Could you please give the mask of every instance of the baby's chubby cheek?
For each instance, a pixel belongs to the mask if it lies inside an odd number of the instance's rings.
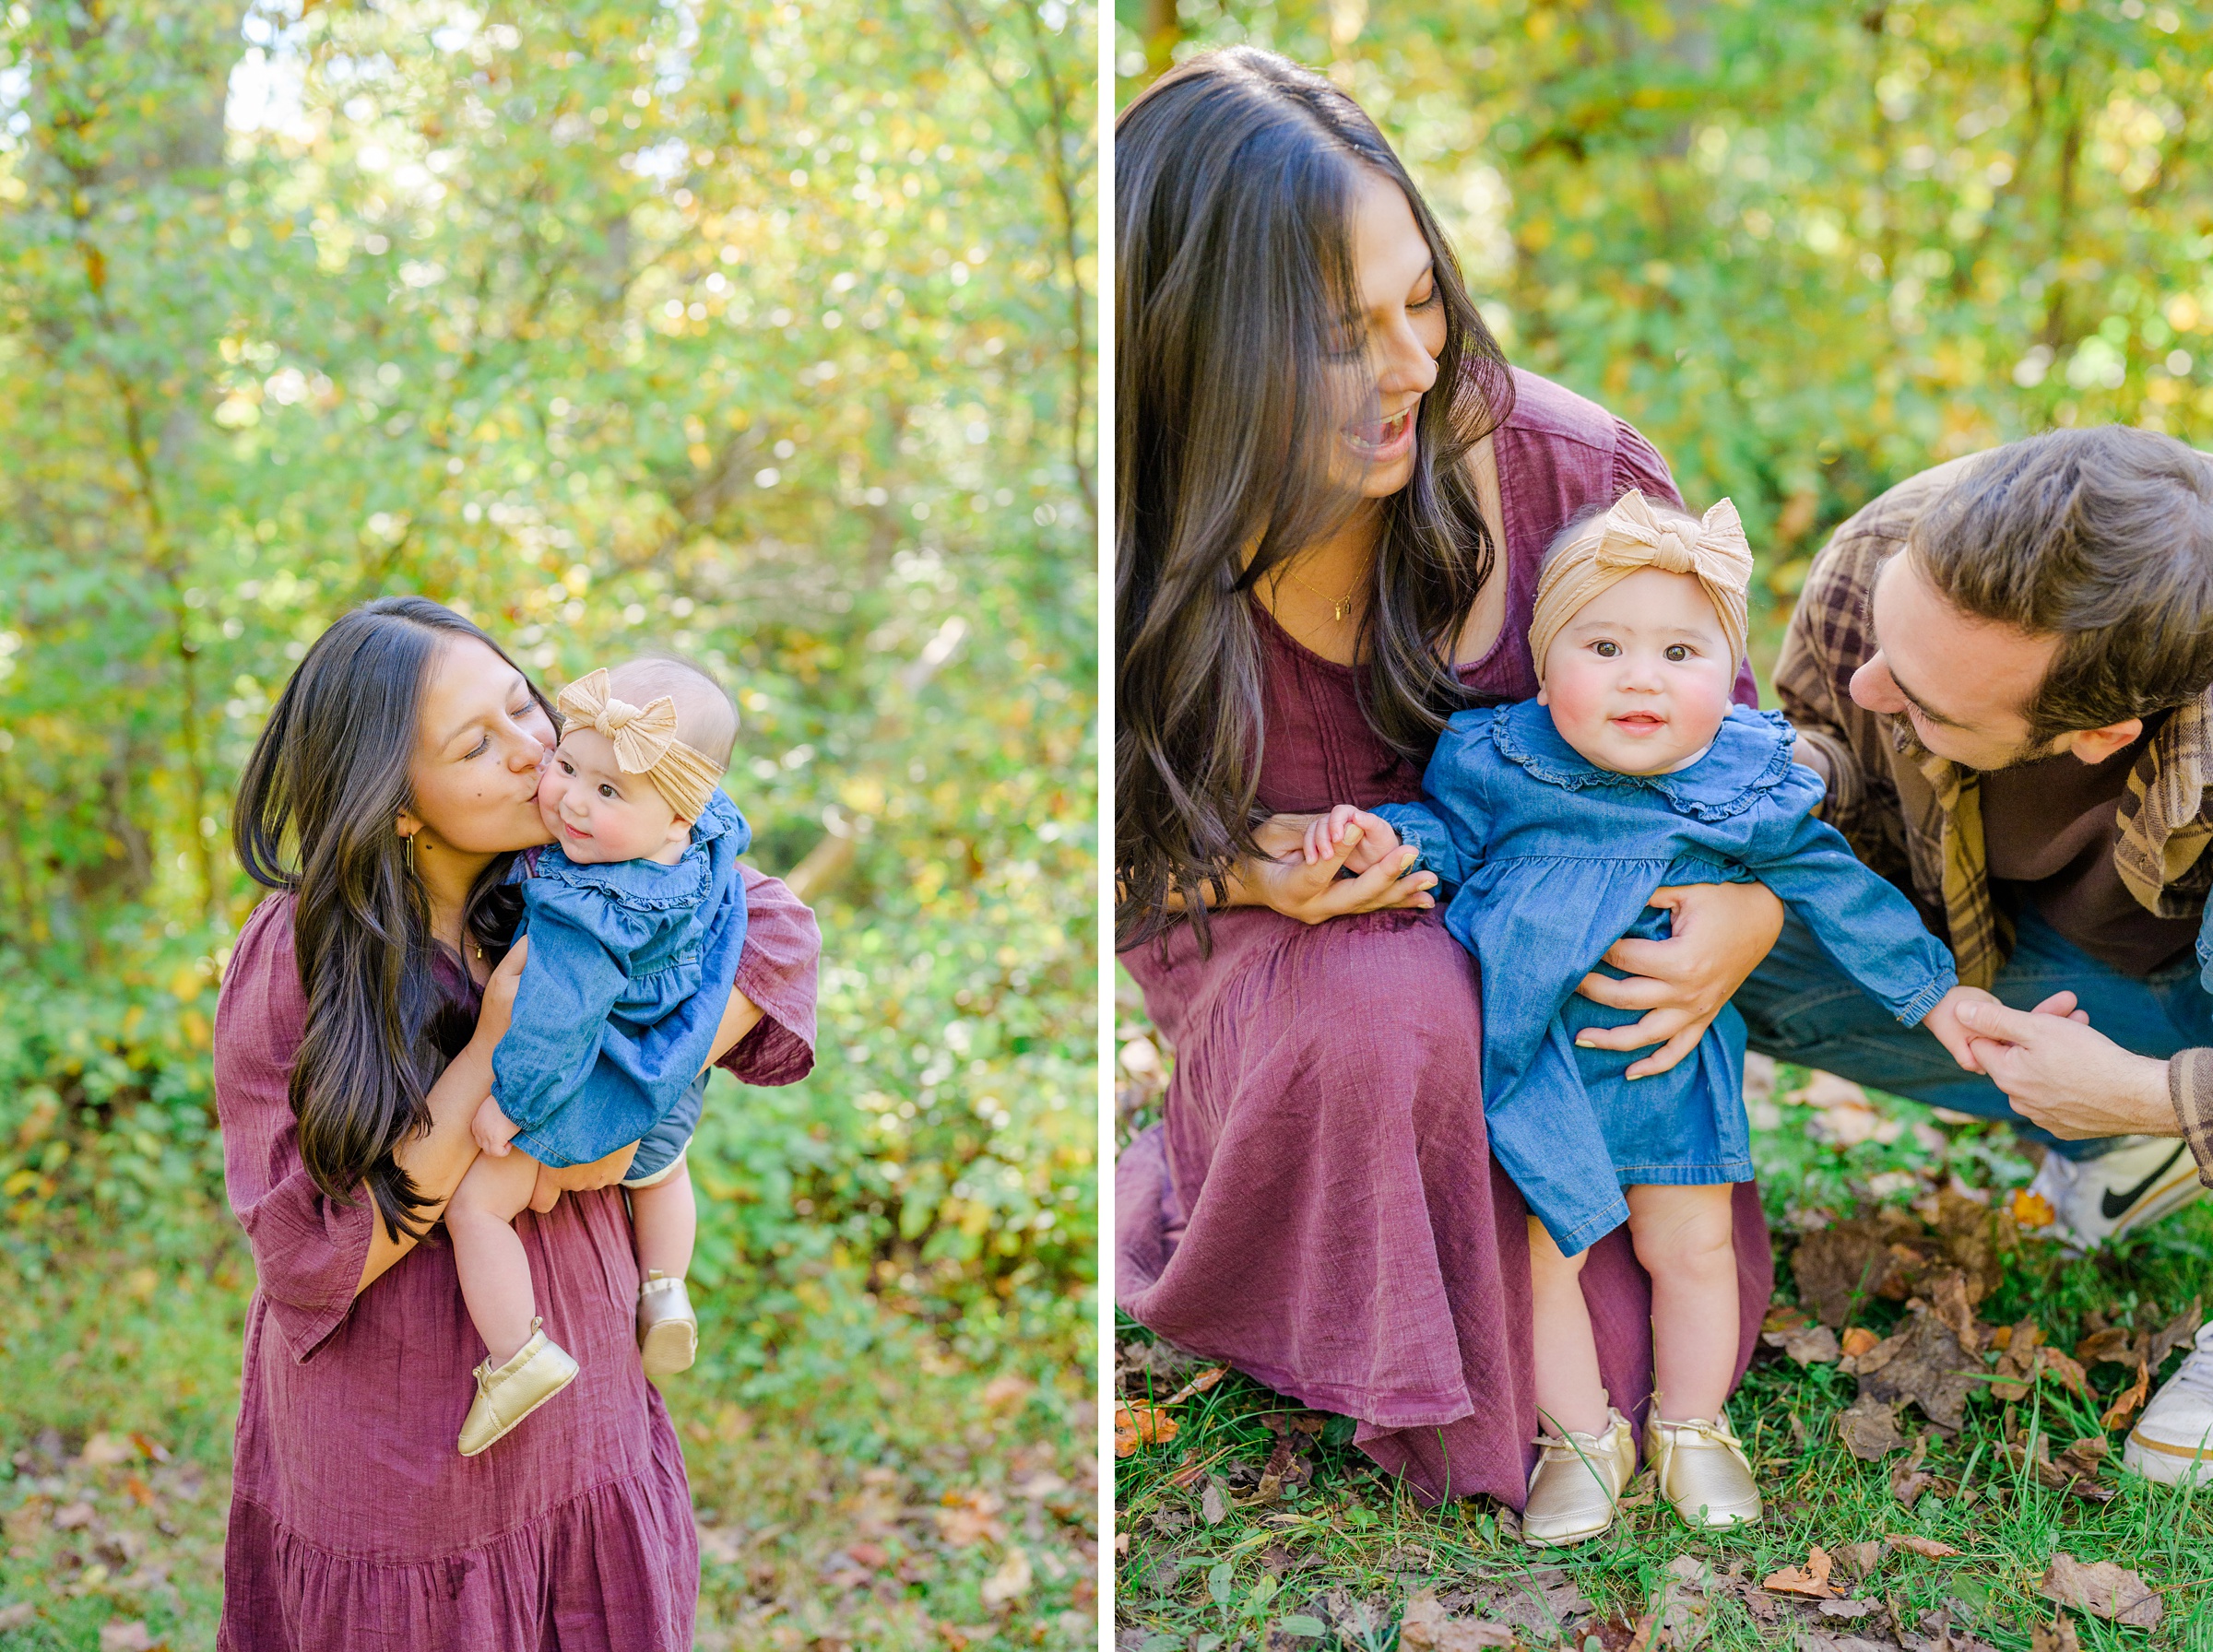
[[[1550,712],[1556,727],[1572,743],[1580,744],[1582,738],[1603,732],[1606,727],[1611,695],[1606,681],[1582,666],[1580,651],[1559,651],[1567,657],[1548,662],[1546,679],[1540,697]]]

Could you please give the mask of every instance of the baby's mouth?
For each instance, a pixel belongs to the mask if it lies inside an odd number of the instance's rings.
[[[1611,720],[1615,726],[1631,733],[1648,733],[1656,731],[1665,726],[1665,720],[1652,713],[1635,713],[1615,717]]]
[[[1376,424],[1346,428],[1346,440],[1355,451],[1367,454],[1388,450],[1402,440],[1409,429],[1419,402],[1410,405],[1398,415]]]

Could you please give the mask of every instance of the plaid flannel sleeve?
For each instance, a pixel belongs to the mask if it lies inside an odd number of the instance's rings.
[[[2168,1063],[2169,1092],[2185,1139],[2195,1161],[2201,1184],[2213,1188],[2213,1049],[2196,1048],[2183,1050]]]
[[[1866,560],[1851,541],[1839,539],[1817,557],[1791,619],[1773,678],[1781,706],[1800,737],[1799,759],[1822,775],[1828,790],[1817,814],[1853,841],[1871,798],[1868,777],[1852,739],[1853,708],[1849,701],[1849,678],[1867,653],[1865,624],[1867,593],[1861,570]]]

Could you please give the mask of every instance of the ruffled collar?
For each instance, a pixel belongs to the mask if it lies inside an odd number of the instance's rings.
[[[1744,812],[1788,776],[1796,736],[1783,714],[1733,706],[1707,753],[1690,767],[1666,775],[1633,776],[1601,768],[1581,756],[1559,734],[1547,709],[1533,700],[1497,708],[1491,714],[1490,734],[1499,753],[1538,780],[1572,791],[1598,787],[1649,790],[1663,796],[1677,812],[1701,820],[1717,821]]]
[[[698,903],[711,891],[717,875],[717,865],[746,852],[751,843],[750,826],[727,795],[717,790],[691,831],[691,840],[681,858],[672,866],[648,860],[590,864],[572,862],[555,844],[538,849],[533,869],[537,876],[557,878],[574,886],[597,889],[608,897],[642,909],[665,909]]]

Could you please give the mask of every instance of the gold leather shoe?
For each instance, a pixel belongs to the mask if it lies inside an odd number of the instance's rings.
[[[458,1449],[464,1457],[476,1457],[516,1427],[526,1417],[571,1383],[580,1372],[576,1361],[542,1334],[542,1319],[533,1319],[531,1336],[515,1354],[495,1370],[489,1358],[473,1371],[479,1389],[459,1435]]]
[[[698,1323],[682,1277],[669,1278],[654,1269],[641,1284],[637,1315],[641,1353],[645,1376],[655,1379],[684,1371],[692,1364],[696,1353]]]
[[[1647,1418],[1646,1456],[1653,1467],[1660,1493],[1686,1524],[1702,1528],[1722,1528],[1760,1520],[1763,1504],[1746,1455],[1724,1416],[1717,1421],[1693,1420],[1672,1423],[1661,1421],[1656,1410]]]
[[[1609,1406],[1606,1429],[1601,1434],[1544,1434],[1538,1437],[1539,1457],[1531,1477],[1528,1498],[1522,1515],[1522,1535],[1526,1543],[1538,1547],[1568,1546],[1602,1534],[1613,1524],[1621,1494],[1637,1469],[1637,1453],[1633,1429],[1618,1410]]]

